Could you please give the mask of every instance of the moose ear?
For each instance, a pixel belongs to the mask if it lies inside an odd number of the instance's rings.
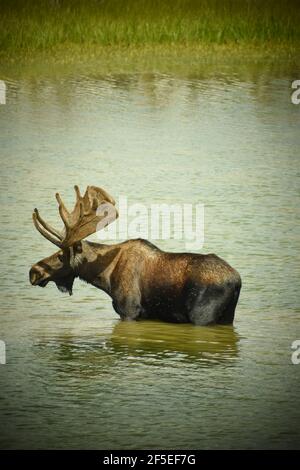
[[[64,278],[57,280],[59,281],[55,281],[56,287],[57,285],[58,290],[64,293],[68,292],[70,296],[71,295],[73,294],[72,290],[75,277],[76,276],[69,276]]]

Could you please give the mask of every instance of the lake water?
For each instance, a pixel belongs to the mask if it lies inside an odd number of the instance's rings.
[[[79,68],[55,71],[51,68],[25,74],[14,64],[1,72],[7,86],[6,105],[0,105],[1,205],[1,310],[0,339],[6,343],[6,365],[0,365],[0,447],[5,448],[111,448],[116,449],[165,448],[300,448],[300,365],[291,364],[292,342],[300,338],[299,305],[300,274],[299,191],[300,106],[291,104],[291,81],[300,78],[299,68],[282,63],[273,65],[245,64],[204,65],[191,74],[187,63],[177,72],[175,63],[171,71],[105,72],[95,65],[86,70]],[[120,323],[107,294],[77,280],[72,297],[60,293],[53,284],[43,290],[29,285],[28,270],[32,264],[55,251],[55,247],[41,237],[33,227],[31,213],[35,206],[51,224],[60,226],[54,194],[59,189],[69,206],[74,202],[73,184],[84,188],[89,184],[102,186],[118,200],[119,195],[127,196],[130,203],[203,203],[205,207],[205,242],[197,251],[217,253],[235,267],[242,275],[243,285],[233,327],[197,327],[156,322]],[[184,240],[155,241],[161,248],[173,251],[185,251]]]

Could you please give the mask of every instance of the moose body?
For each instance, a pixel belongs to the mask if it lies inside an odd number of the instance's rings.
[[[48,240],[55,235],[61,239],[52,238],[61,249],[49,257],[42,260],[33,266],[30,271],[30,280],[33,285],[46,286],[49,281],[54,281],[59,289],[71,293],[74,280],[78,278],[106,292],[111,297],[114,310],[118,313],[122,320],[159,319],[170,322],[183,323],[189,322],[198,325],[221,324],[232,324],[241,286],[240,276],[229,264],[214,254],[171,253],[165,252],[146,240],[136,239],[113,245],[99,244],[80,240],[74,231],[66,230],[65,238],[58,232],[43,221],[36,210],[34,220],[35,224],[41,233],[47,229]],[[104,192],[107,201],[111,204],[115,201]],[[68,235],[72,241],[64,247],[64,241]],[[93,205],[92,197],[88,193],[89,201],[86,205]],[[63,212],[62,203],[59,197],[61,215]],[[85,199],[78,196],[77,203]],[[81,212],[83,220],[84,209],[76,211]],[[88,226],[89,222],[84,222],[82,226]],[[64,224],[68,226],[66,215]],[[73,216],[73,224],[77,217]],[[87,231],[90,235],[91,228]]]

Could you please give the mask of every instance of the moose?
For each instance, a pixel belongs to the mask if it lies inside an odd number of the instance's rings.
[[[158,319],[164,321],[176,323],[191,323],[197,325],[232,324],[241,287],[241,276],[225,261],[214,254],[172,253],[163,251],[145,239],[134,239],[111,245],[87,241],[83,240],[104,225],[106,213],[102,208],[109,205],[115,209],[115,201],[104,189],[89,185],[82,197],[79,188],[75,185],[76,201],[73,211],[69,213],[58,192],[56,196],[59,207],[59,213],[64,225],[64,231],[58,231],[43,220],[36,208],[33,213],[33,221],[36,228],[44,237],[58,247],[59,251],[33,265],[30,270],[29,277],[32,285],[44,287],[52,280],[58,289],[71,295],[75,278],[78,278],[102,290],[111,297],[113,307],[122,320]],[[116,209],[114,219],[119,215]]]

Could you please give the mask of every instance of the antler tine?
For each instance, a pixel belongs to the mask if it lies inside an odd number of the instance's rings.
[[[74,187],[77,199],[77,201],[80,201],[81,199],[80,189],[79,189],[78,185],[75,185]]]
[[[35,226],[40,233],[47,239],[54,244],[60,248],[61,248],[62,244],[56,239],[49,234],[43,227],[39,225],[38,220],[38,216],[35,209],[35,211],[32,215],[33,221]]]
[[[81,195],[80,190],[78,186],[79,185],[75,185],[74,187],[76,195],[76,205],[79,204],[79,210],[80,208],[79,215],[79,220],[82,219],[82,218],[84,214],[83,199]]]
[[[62,241],[63,239],[62,234],[52,227],[47,223],[43,220],[39,213],[37,208],[35,208],[34,211],[35,212],[37,221],[51,234],[58,238],[58,240]]]
[[[84,207],[83,202],[84,201],[80,200],[79,204],[80,210],[79,217],[80,221],[84,216]]]
[[[98,207],[99,204],[96,198],[94,197],[92,201],[92,202],[91,206],[92,210],[96,211]]]
[[[69,213],[59,194],[60,193],[56,193],[56,198],[59,205],[59,212],[65,226],[67,231],[70,228],[69,223],[67,219],[67,217],[69,214]]]

